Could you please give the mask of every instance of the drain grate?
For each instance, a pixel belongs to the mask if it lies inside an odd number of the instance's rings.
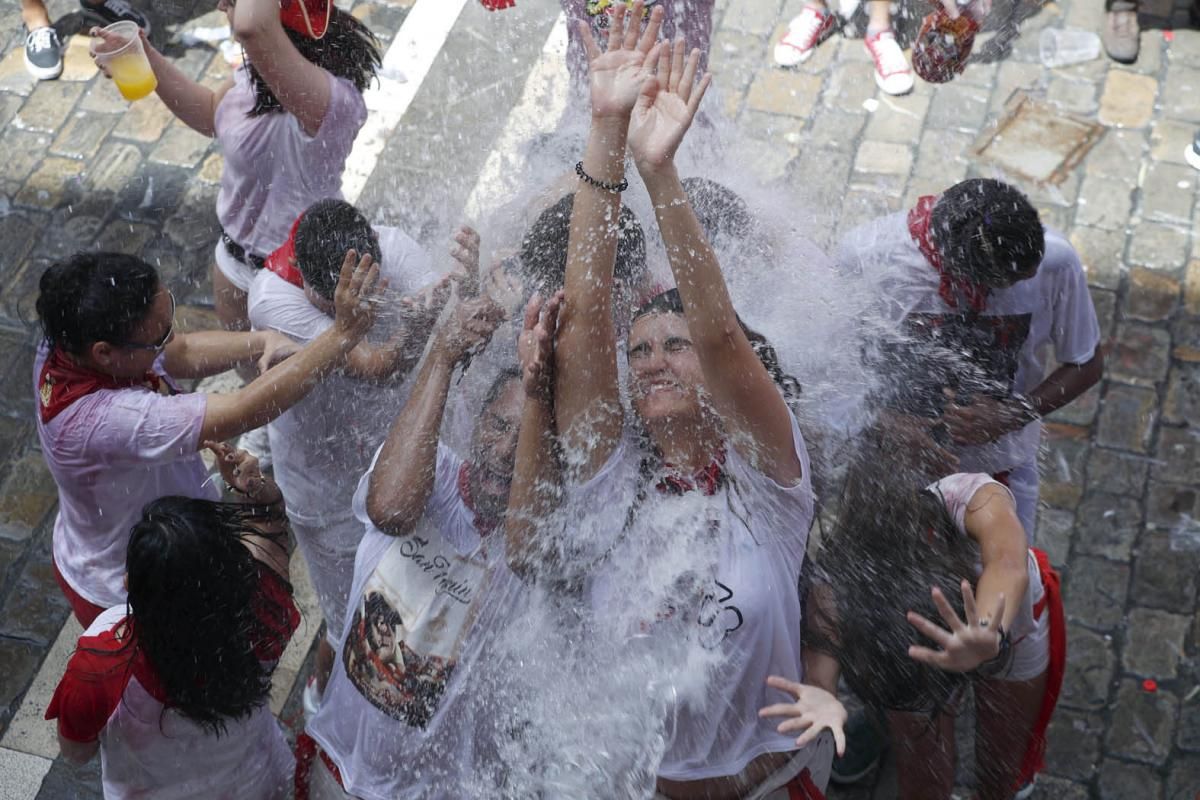
[[[1020,176],[1043,185],[1059,185],[1099,139],[1105,130],[1102,125],[1064,112],[1055,106],[1034,99],[1022,91],[1016,91],[1009,99],[997,124],[980,134],[971,149],[976,156],[999,167],[1007,174]]]

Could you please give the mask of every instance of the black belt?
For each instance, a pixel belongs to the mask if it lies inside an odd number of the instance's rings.
[[[265,264],[264,258],[247,252],[245,248],[239,244],[231,237],[222,230],[221,239],[228,253],[237,260],[247,266],[255,270],[261,270]]]

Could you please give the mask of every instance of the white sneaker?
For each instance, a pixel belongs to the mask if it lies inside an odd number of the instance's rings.
[[[1014,800],[1028,800],[1028,798],[1032,796],[1036,783],[1036,775],[1029,781],[1022,785],[1014,795]]]
[[[803,8],[800,14],[789,22],[788,31],[774,48],[774,59],[779,66],[790,67],[808,60],[821,40],[831,32],[835,26],[835,16],[826,9],[808,5]]]
[[[869,34],[864,38],[864,45],[872,57],[875,67],[875,79],[878,86],[888,95],[902,95],[911,91],[914,86],[913,72],[897,42],[892,29],[886,29],[873,35]]]

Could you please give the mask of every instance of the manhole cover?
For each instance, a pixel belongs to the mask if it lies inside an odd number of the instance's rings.
[[[975,155],[1000,167],[1008,174],[1018,175],[1043,185],[1061,183],[1102,135],[1104,127],[1094,122],[1070,115],[1053,106],[1033,99],[1019,90],[1006,103],[1004,113],[996,126],[982,133],[972,147]]]

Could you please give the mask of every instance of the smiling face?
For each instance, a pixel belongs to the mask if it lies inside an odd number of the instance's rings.
[[[685,317],[675,313],[650,313],[639,317],[631,327],[628,346],[629,380],[631,402],[638,416],[646,423],[700,420],[703,413],[704,380],[701,365],[693,346]]]
[[[471,449],[470,490],[476,513],[485,518],[497,519],[507,507],[524,399],[520,381],[514,378],[507,381],[494,399],[484,408],[473,435]]]

